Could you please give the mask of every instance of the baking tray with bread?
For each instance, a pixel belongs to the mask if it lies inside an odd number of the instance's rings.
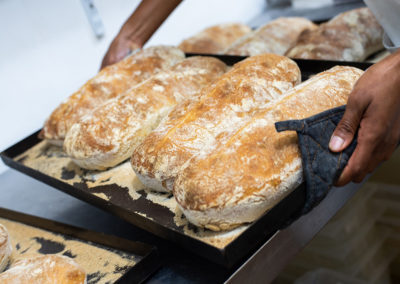
[[[302,17],[280,17],[270,21],[254,29],[240,23],[225,23],[209,27],[182,41],[179,46],[186,53],[252,56],[263,53],[273,53],[287,56],[293,58],[361,62],[375,59],[373,55],[381,53],[380,58],[389,54],[383,47],[383,29],[367,6],[343,12],[328,20],[316,23]]]
[[[117,161],[116,165],[98,169],[85,169],[88,162],[81,162],[82,157],[72,157],[52,139],[42,140],[44,127],[1,153],[1,157],[6,164],[22,172],[55,188],[101,208],[163,238],[170,240],[193,252],[225,266],[231,266],[253,251],[273,234],[294,214],[303,207],[305,196],[305,186],[298,178],[287,191],[283,190],[277,201],[273,199],[270,204],[260,206],[255,213],[251,213],[249,219],[234,220],[227,224],[212,222],[196,224],[196,219],[189,221],[184,211],[168,188],[168,184],[164,183],[165,189],[150,189],[143,185],[146,180],[142,171],[141,180],[132,169],[132,160]],[[249,58],[240,56],[216,55],[209,57],[187,54],[187,59],[196,61],[188,63],[198,66],[205,63],[198,62],[205,60],[207,65],[218,78],[211,86],[203,89],[205,93],[198,98],[212,98],[211,102],[216,101],[212,94],[218,94],[222,97],[235,77],[240,81],[245,76],[250,76],[257,83],[256,76],[269,77],[268,73],[258,73],[259,65],[269,68],[267,63],[278,60],[272,66],[277,63],[286,64],[292,71],[288,78],[289,83],[282,84],[278,82],[275,86],[289,90],[301,80],[305,81],[310,78],[318,78],[316,74],[339,65],[353,66],[341,71],[346,78],[346,72],[353,74],[352,67],[364,70],[371,65],[367,63],[309,60],[291,60],[285,57],[274,55],[263,55]],[[263,117],[264,108],[270,107],[269,99],[259,98],[259,106],[265,105],[243,121],[236,121],[234,132],[252,121],[252,117]],[[183,99],[175,108],[171,106],[164,116],[174,114],[179,116],[180,112],[173,110],[186,107],[187,101]],[[155,79],[150,79],[151,88],[145,84],[139,84],[136,90],[140,94],[141,90],[154,90]],[[148,129],[137,144],[139,148],[155,132]],[[218,149],[224,153],[224,164],[238,155],[229,156],[229,151],[225,153],[223,148]],[[296,147],[290,135],[284,139],[291,142],[291,150],[296,156]],[[204,80],[210,80],[205,72],[199,71],[202,75],[194,85]],[[210,171],[207,175],[219,176],[218,167]],[[245,91],[255,86],[239,85],[233,88],[241,88]],[[156,118],[164,125],[175,120]],[[179,76],[197,76],[195,70]],[[85,123],[90,122],[94,114],[86,116]],[[222,62],[227,65],[224,75],[220,74],[223,67]],[[186,67],[184,62],[177,68],[178,72]],[[170,78],[164,73],[155,78]],[[336,76],[331,72],[321,76]],[[106,105],[120,104],[117,100]],[[152,92],[142,91],[147,97]],[[253,142],[249,141],[240,140],[241,144]],[[239,67],[230,67],[240,61]],[[297,168],[295,175],[299,175],[301,169]],[[259,88],[269,85],[263,82]],[[351,83],[345,85],[347,92]],[[159,186],[163,187],[163,181],[160,180]],[[164,83],[163,87],[167,88],[169,83]],[[224,213],[229,218],[229,210]],[[176,82],[172,75],[172,80],[167,82]],[[134,154],[128,153],[128,159]],[[199,105],[198,109],[207,106]],[[282,155],[278,152],[270,154]],[[357,77],[361,71],[356,71]],[[207,168],[202,167],[203,173]],[[181,182],[186,179],[178,178]],[[198,103],[197,99],[191,102]],[[169,93],[163,90],[163,94]],[[266,129],[272,129],[269,125]],[[201,172],[196,170],[195,174]]]
[[[0,283],[65,283],[112,283],[141,283],[160,267],[160,263],[157,250],[153,246],[79,228],[38,217],[6,209],[0,207],[0,253],[0,262],[1,266]]]
[[[305,201],[305,189],[296,132],[276,133],[275,122],[293,119],[302,119],[345,104],[355,82],[371,64],[358,62],[382,49],[382,30],[367,7],[343,13],[319,26],[303,18],[279,18],[253,31],[241,25],[227,25],[209,29],[183,42],[179,48],[171,46],[157,46],[146,48],[102,70],[56,108],[45,121],[43,128],[1,153],[1,157],[7,165],[69,194],[106,210],[140,227],[217,263],[230,267],[253,251],[300,211]],[[216,37],[215,33],[226,30],[225,36]],[[194,50],[203,54],[187,53]],[[204,55],[208,52],[221,53]]]

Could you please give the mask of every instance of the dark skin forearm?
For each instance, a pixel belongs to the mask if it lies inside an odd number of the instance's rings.
[[[102,62],[101,69],[108,65],[113,64],[121,60],[133,50],[143,47],[143,46],[165,20],[176,7],[180,4],[181,0],[143,0],[139,5],[132,15],[128,18],[111,44]]]
[[[367,174],[372,172],[380,163],[390,158],[399,143],[400,137],[400,50],[369,68],[359,79],[349,97],[345,113],[342,119],[333,133],[330,144],[330,150],[337,152],[342,151],[350,144],[358,129],[358,135],[357,146],[348,163],[337,182],[337,186],[342,186],[350,182],[361,182]]]
[[[170,14],[177,7],[181,0],[143,0],[138,7],[125,23],[122,27],[120,32],[123,36],[136,43],[143,46],[147,41]]]

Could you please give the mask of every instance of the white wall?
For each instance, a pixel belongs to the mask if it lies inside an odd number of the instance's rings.
[[[97,72],[102,58],[110,43],[122,24],[138,4],[139,0],[94,0],[95,4],[105,25],[106,33],[102,39],[96,39],[92,31],[79,0],[0,0],[0,151],[8,147],[41,128],[45,119],[58,104]],[[191,35],[207,26],[222,22],[235,21],[247,22],[261,12],[264,6],[264,0],[185,0],[171,15],[150,40],[147,45],[166,44],[178,44],[182,39]],[[0,173],[8,168],[0,162]]]

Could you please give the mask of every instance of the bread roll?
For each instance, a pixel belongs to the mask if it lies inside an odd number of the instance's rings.
[[[83,269],[70,258],[58,255],[44,255],[40,256],[20,259],[14,262],[8,270],[0,274],[0,283],[5,284],[27,283],[32,284],[81,284],[86,283],[86,274]]]
[[[173,193],[180,208],[191,223],[217,231],[231,228],[243,223],[251,222],[255,220],[281,200],[302,182],[302,173],[301,156],[298,148],[296,131],[277,133],[274,124],[278,121],[293,119],[302,119],[334,107],[346,104],[348,96],[357,80],[362,74],[361,70],[351,67],[338,66],[319,74],[297,86],[256,114],[231,137],[227,143],[221,144],[210,153],[196,156],[178,176],[175,181]]]
[[[207,28],[195,35],[182,41],[179,45],[180,49],[187,53],[200,53],[217,54],[221,52],[231,45],[233,42],[251,31],[251,28],[246,25],[238,23],[224,23]]]
[[[11,256],[12,252],[12,247],[9,235],[7,230],[4,226],[0,224],[0,272],[2,272],[8,264],[10,256]]]
[[[78,122],[74,124],[68,132],[64,144],[64,148],[67,154],[72,158],[75,163],[84,168],[101,170],[114,166],[130,157],[134,149],[145,137],[152,130],[157,126],[162,118],[179,102],[200,92],[201,88],[210,84],[225,72],[227,67],[223,62],[215,58],[207,57],[190,57],[178,63],[169,70],[160,72],[144,82],[132,88],[128,91],[115,99],[111,99]]]
[[[158,46],[148,48],[136,53],[113,65],[103,68],[97,75],[82,86],[78,91],[73,94],[63,103],[58,106],[52,113],[45,123],[40,136],[56,144],[61,145],[69,128],[83,116],[91,112],[93,108],[127,90],[133,86],[147,79],[159,71],[167,69],[176,63],[184,59],[184,54],[178,48],[165,46]]]
[[[272,21],[262,26],[256,30],[242,37],[235,42],[223,52],[224,54],[245,56],[250,55],[256,55],[264,53],[273,53],[281,55],[284,55],[286,51],[294,45],[302,32],[306,30],[313,30],[317,28],[317,25],[305,18],[297,17],[290,17],[286,18],[282,17]]]
[[[293,58],[312,59],[337,60],[344,61],[364,61],[367,57],[383,48],[382,42],[383,34],[383,30],[372,13],[368,8],[359,8],[338,15],[326,23],[320,25],[318,29],[305,32],[301,34],[297,43],[293,48],[288,51],[286,55]]]
[[[248,58],[240,62],[213,84],[205,90],[198,101],[187,101],[177,106],[159,126],[151,133],[145,139],[135,150],[131,160],[133,168],[139,179],[148,187],[160,191],[169,191],[174,177],[195,154],[206,154],[219,144],[227,143],[232,135],[243,126],[259,108],[265,108],[274,100],[300,82],[301,75],[298,67],[295,62],[285,57],[272,54],[265,54]]]

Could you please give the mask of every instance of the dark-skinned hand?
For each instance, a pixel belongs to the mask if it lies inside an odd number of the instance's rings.
[[[400,137],[400,50],[369,68],[360,78],[355,85],[353,90],[349,97],[344,116],[336,128],[331,138],[329,146],[331,151],[338,152],[342,151],[350,144],[356,133],[358,131],[357,145],[354,151],[336,184],[338,186],[343,186],[350,182],[354,182],[359,183],[381,163],[389,159],[399,143]]]
[[[102,61],[101,68],[102,69],[107,66],[118,62],[122,60],[123,59],[134,50],[138,49],[142,47],[140,44],[134,42],[128,38],[123,35],[118,35],[112,42]]]
[[[117,36],[115,37],[110,46],[102,61],[101,69],[107,66],[118,62],[124,58],[133,51],[142,48],[147,41],[170,14],[181,2],[181,0],[171,0],[167,1],[163,0],[142,0],[135,10],[125,22],[121,28]]]

